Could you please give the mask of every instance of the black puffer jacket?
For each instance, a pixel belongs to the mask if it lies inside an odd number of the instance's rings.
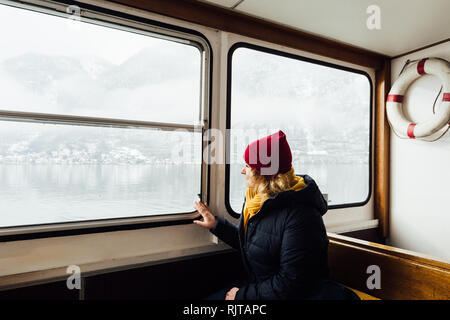
[[[304,175],[306,187],[298,191],[286,191],[278,193],[265,201],[258,213],[249,219],[246,234],[244,230],[242,215],[238,226],[221,217],[217,217],[217,226],[210,231],[230,246],[241,251],[243,262],[249,274],[249,280],[247,284],[240,288],[236,295],[235,300],[284,299],[304,299],[317,295],[320,291],[325,279],[329,278],[328,265],[328,239],[322,217],[327,211],[327,204],[315,182],[310,176]]]

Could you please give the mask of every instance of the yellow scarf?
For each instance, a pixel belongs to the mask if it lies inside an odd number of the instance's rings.
[[[261,195],[257,193],[253,188],[247,188],[246,193],[246,200],[243,212],[244,226],[244,230],[246,230],[247,221],[259,211],[262,205],[262,201]],[[292,190],[297,191],[303,189],[306,185],[303,178],[296,175],[294,179],[294,183],[288,190]],[[293,168],[290,169],[293,171]]]

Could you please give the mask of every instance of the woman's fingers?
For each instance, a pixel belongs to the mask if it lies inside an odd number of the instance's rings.
[[[194,220],[193,223],[203,227],[210,228],[211,226],[207,222],[199,220]]]
[[[206,217],[203,217],[203,220],[193,220],[193,223],[203,227],[209,228],[211,227],[210,222]]]
[[[203,208],[207,208],[205,204],[204,204],[200,201],[194,201],[194,203],[195,203],[199,206]]]
[[[203,219],[203,221],[201,220],[194,220],[194,223],[198,224],[198,225],[206,227],[207,225],[208,220],[210,219],[210,215],[209,210],[205,208],[202,204],[196,201],[194,201],[194,207],[197,211],[200,214],[194,218],[194,219],[201,215]]]
[[[205,205],[199,201],[194,201],[194,207],[197,211],[199,215],[201,215],[203,219],[201,220],[194,220],[193,222],[198,225],[211,229],[215,226],[216,222],[214,215],[210,212],[206,205]]]
[[[199,220],[194,220],[193,223],[198,225],[203,226],[204,224],[204,222]]]
[[[198,212],[197,213],[193,218],[194,219],[201,217],[203,216]]]
[[[203,209],[196,200],[195,202],[194,200],[194,206],[193,204],[194,209],[196,209],[198,213],[202,215],[203,217]]]
[[[204,218],[209,212],[209,211],[204,204],[198,201],[194,201],[194,207]]]

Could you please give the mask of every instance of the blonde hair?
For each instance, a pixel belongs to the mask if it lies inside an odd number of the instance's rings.
[[[279,173],[274,176],[270,176],[260,175],[257,171],[250,167],[251,170],[248,181],[248,186],[254,188],[256,193],[260,194],[262,199],[261,203],[277,193],[287,190],[293,186],[296,183],[295,178],[294,168],[292,166],[289,171],[285,173]]]

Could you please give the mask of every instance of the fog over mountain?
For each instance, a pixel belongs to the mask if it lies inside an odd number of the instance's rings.
[[[82,56],[77,59],[72,57],[58,56],[52,56],[34,53],[28,53],[19,56],[4,60],[1,64],[2,68],[14,79],[28,88],[41,92],[45,91],[54,81],[58,81],[68,77],[81,77],[94,80],[106,70],[114,66],[112,64],[100,58],[92,56]]]
[[[197,52],[198,59],[192,56],[194,48],[187,51],[192,55],[180,61],[174,54],[170,55],[166,50],[157,50],[143,49],[119,65],[114,65],[101,58],[91,56],[69,57],[29,53],[2,61],[0,65],[0,83],[6,88],[2,103],[9,109],[25,111],[57,113],[143,120],[190,123],[195,120],[198,114],[200,71],[200,56]],[[169,86],[174,92],[168,92]],[[179,106],[184,102],[185,108]]]
[[[4,109],[169,122],[195,123],[198,116],[199,61],[180,59],[170,50],[144,48],[117,66],[99,57],[87,56],[72,57],[27,53],[0,62],[0,82]],[[235,57],[233,62],[232,121],[232,135],[249,135],[245,142],[232,139],[231,160],[239,162],[245,146],[253,140],[281,129],[286,133],[295,158],[304,163],[368,163],[368,125],[367,98],[361,91],[365,84],[348,72],[332,70],[325,73],[316,71],[317,66],[310,64],[300,64],[278,63],[273,60],[255,57],[245,52]],[[157,163],[174,163],[175,153],[182,154],[182,161],[192,163],[200,161],[200,134],[174,133],[151,130],[121,129],[0,122],[0,163],[142,164]],[[367,120],[355,122],[352,118]],[[324,81],[326,75],[330,80]]]
[[[189,100],[198,100],[198,93],[194,92],[182,97],[183,91],[199,89],[199,85],[185,86],[193,79],[199,80],[199,68],[194,64],[173,63],[176,58],[161,50],[158,55],[145,49],[131,57],[120,65],[114,65],[101,58],[89,56],[82,56],[78,58],[29,53],[5,60],[0,63],[0,83],[2,87],[2,109],[79,115],[100,116],[141,120],[172,120],[189,123],[190,113],[198,117],[198,106],[189,107]],[[98,128],[25,123],[0,122],[0,163],[77,163],[82,164],[105,163],[135,163],[171,162],[172,151],[169,147],[168,142],[173,146],[182,141],[190,142],[192,134],[172,133],[150,130]],[[186,111],[175,114],[181,108],[176,102],[187,98]],[[167,91],[171,84],[174,91],[179,87],[179,97]]]
[[[255,138],[273,133],[280,129],[284,131],[297,159],[303,163],[368,163],[369,147],[370,85],[368,79],[363,75],[299,60],[274,55],[245,48],[239,48],[233,53],[231,104],[231,124],[233,129],[238,130],[250,129],[260,132]],[[237,152],[237,157],[244,151],[242,146]]]

